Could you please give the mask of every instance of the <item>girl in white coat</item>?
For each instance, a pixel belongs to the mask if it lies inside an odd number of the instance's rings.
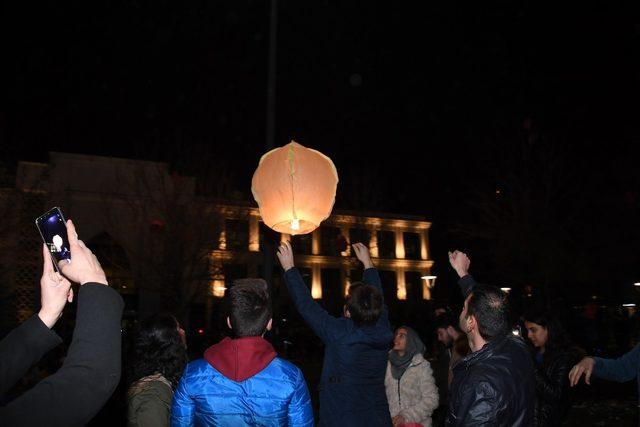
[[[389,360],[385,380],[386,391],[390,412],[394,427],[400,427],[406,424],[419,424],[425,427],[432,426],[431,414],[438,406],[438,391],[433,377],[433,373],[429,363],[423,356],[425,348],[417,333],[411,328],[403,326],[395,330],[394,347],[389,353]]]

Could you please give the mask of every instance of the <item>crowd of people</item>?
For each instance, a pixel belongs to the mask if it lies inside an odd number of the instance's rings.
[[[640,389],[640,345],[617,360],[586,356],[573,346],[560,322],[548,308],[532,307],[522,316],[527,339],[512,333],[508,295],[498,288],[478,283],[469,272],[471,261],[465,252],[449,252],[449,262],[460,278],[458,283],[465,300],[459,317],[447,311],[436,316],[433,329],[444,348],[445,379],[436,385],[433,368],[425,356],[425,344],[412,324],[392,328],[380,278],[365,244],[353,243],[354,253],[364,268],[362,281],[351,283],[341,317],[332,316],[314,299],[295,264],[292,246],[286,241],[277,251],[292,304],[325,347],[319,390],[319,425],[330,426],[554,426],[563,424],[571,404],[571,389],[583,378],[588,385],[592,377],[621,382],[637,378]],[[139,322],[127,371],[127,423],[131,426],[313,426],[316,422],[307,383],[300,368],[279,356],[264,334],[272,328],[273,316],[268,285],[263,279],[241,279],[226,292],[228,337],[206,349],[199,359],[188,362],[186,337],[179,321],[171,314],[158,314]],[[21,395],[6,399],[0,409],[0,425],[85,426],[107,402],[121,378],[121,318],[124,304],[119,294],[110,287],[99,261],[77,236],[73,222],[67,222],[72,262],[55,266],[44,245],[40,311],[7,335],[0,343],[0,394],[4,395],[49,351],[62,342],[53,329],[68,301],[79,298],[73,337],[61,367]],[[74,295],[71,282],[80,284],[78,295]]]

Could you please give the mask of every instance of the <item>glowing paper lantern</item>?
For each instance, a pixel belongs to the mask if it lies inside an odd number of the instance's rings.
[[[252,193],[260,209],[260,213],[265,224],[277,232],[294,235],[310,233],[320,225],[331,213],[334,204],[338,178],[337,171],[331,159],[316,150],[309,149],[293,141],[289,144],[270,151],[262,156],[252,179]]]

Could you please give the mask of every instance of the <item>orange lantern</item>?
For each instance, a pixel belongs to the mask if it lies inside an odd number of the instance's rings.
[[[252,193],[259,206],[262,218],[265,224],[277,232],[294,235],[310,233],[320,225],[331,213],[334,204],[338,178],[337,171],[331,159],[318,151],[309,149],[293,141],[287,145],[270,151],[262,156],[252,179]]]

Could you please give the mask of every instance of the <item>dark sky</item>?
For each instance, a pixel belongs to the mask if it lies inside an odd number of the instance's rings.
[[[615,262],[618,250],[625,251],[624,275],[615,280],[628,284],[640,260],[627,252],[637,250],[638,235],[626,231],[637,228],[640,182],[637,166],[640,125],[638,121],[640,22],[633,10],[618,6],[499,1],[393,4],[386,2],[305,2],[280,0],[278,13],[276,145],[283,145],[293,138],[332,157],[341,176],[338,205],[428,216],[435,223],[433,244],[441,252],[465,241],[449,233],[457,223],[472,223],[481,216],[468,202],[477,193],[530,194],[519,187],[540,188],[552,181],[551,190],[533,197],[528,209],[544,212],[539,203],[551,206],[552,214],[528,222],[571,228],[569,239],[586,254],[581,263]],[[265,133],[269,3],[264,1],[155,1],[85,2],[74,4],[9,2],[3,17],[3,90],[0,129],[3,159],[11,166],[18,160],[46,160],[49,150],[169,161],[176,170],[191,171],[195,161],[222,159],[237,188],[248,197],[251,174],[265,148]],[[551,176],[539,171],[557,159],[562,173]],[[518,163],[524,149],[537,160]],[[600,281],[584,273],[594,285]]]

